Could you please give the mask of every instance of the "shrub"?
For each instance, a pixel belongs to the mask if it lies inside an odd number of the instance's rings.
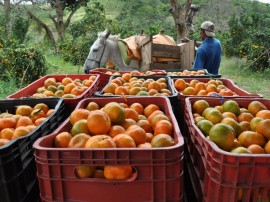
[[[26,48],[22,46],[21,47],[15,48],[4,48],[0,50],[0,78],[6,80],[10,78],[10,75],[17,79],[18,82],[17,84],[21,84],[25,85],[30,83],[38,79],[42,76],[46,74],[47,69],[45,57],[42,55],[40,51],[33,48]],[[22,80],[18,80],[20,78]]]

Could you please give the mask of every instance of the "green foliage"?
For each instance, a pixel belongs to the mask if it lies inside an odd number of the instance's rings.
[[[27,19],[23,18],[19,16],[17,17],[16,17],[13,23],[12,28],[12,35],[13,39],[17,40],[19,44],[20,43],[23,43],[25,39],[26,35],[30,25],[30,21]]]
[[[254,10],[245,10],[241,13],[239,17],[235,14],[231,16],[231,18],[228,23],[229,25],[229,32],[226,39],[223,42],[225,55],[230,57],[233,56],[238,56],[246,59],[250,67],[254,71],[258,70],[263,71],[270,67],[269,60],[269,51],[270,41],[269,34],[270,18],[267,14],[258,12],[258,7],[255,6],[258,4],[254,4]]]
[[[90,2],[85,9],[85,14],[83,18],[78,22],[74,23],[70,28],[71,38],[66,38],[65,42],[61,43],[60,49],[66,62],[69,61],[76,65],[80,65],[84,64],[86,58],[89,52],[91,46],[97,38],[97,32],[105,30],[103,29],[109,28],[112,33],[117,29],[112,20],[106,18],[105,12],[104,8],[102,4],[98,2]]]
[[[5,80],[9,79],[11,75],[15,78],[17,78],[18,83],[16,84],[24,84],[22,85],[28,84],[36,80],[41,76],[45,75],[47,70],[46,62],[45,58],[40,51],[37,50],[33,48],[26,48],[21,45],[21,47],[15,48],[4,48],[0,50],[0,75],[1,79]],[[21,81],[18,81],[20,77]]]

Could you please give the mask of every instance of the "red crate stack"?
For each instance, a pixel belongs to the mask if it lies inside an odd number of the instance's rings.
[[[65,148],[53,148],[54,139],[58,132],[69,131],[71,127],[71,123],[67,120],[53,133],[46,137],[38,139],[34,144],[40,190],[40,194],[42,201],[52,201],[56,200],[65,201],[107,201],[111,200],[116,201],[183,201],[183,150],[184,142],[176,120],[171,109],[169,99],[164,97],[129,97],[125,100],[119,97],[108,98],[89,98],[81,101],[76,108],[85,108],[89,102],[96,102],[101,107],[110,102],[116,102],[120,103],[124,102],[129,105],[135,102],[141,103],[144,107],[155,102],[170,119],[173,125],[175,145],[170,147],[158,148],[113,148],[95,149],[83,148],[79,149]],[[84,179],[78,179],[74,173],[74,168],[78,165],[102,166],[107,165],[132,165],[134,172],[132,177],[125,180],[109,180],[92,178]]]
[[[185,120],[188,130],[185,139],[186,146],[188,151],[185,156],[188,169],[196,196],[199,201],[219,201],[223,202],[232,201],[269,201],[270,193],[270,158],[269,154],[236,154],[224,151],[218,148],[216,144],[209,140],[204,135],[196,125],[192,115],[192,106],[195,101],[202,99],[206,100],[211,107],[222,104],[225,101],[232,98],[213,98],[191,97],[186,99]],[[257,99],[270,109],[270,100],[258,98],[233,98],[241,107],[247,108],[248,104]]]

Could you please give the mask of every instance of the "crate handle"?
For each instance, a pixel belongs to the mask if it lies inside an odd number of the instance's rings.
[[[132,168],[132,173],[130,177],[126,179],[112,179],[114,180],[107,179],[100,177],[101,178],[97,177],[96,178],[92,177],[93,175],[89,177],[79,177],[77,173],[76,168],[79,166],[86,166],[95,167],[97,166],[87,165],[76,165],[75,164],[73,174],[74,172],[74,177],[78,179],[78,180],[99,182],[110,183],[114,185],[116,185],[120,183],[126,182],[130,182],[135,181],[138,177],[138,171],[133,165]],[[86,167],[85,169],[87,169]]]

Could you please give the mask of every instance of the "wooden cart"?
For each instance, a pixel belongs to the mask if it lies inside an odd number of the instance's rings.
[[[140,42],[141,58],[142,56],[141,67],[141,71],[144,71],[148,69],[164,69],[162,70],[171,69],[188,69],[192,68],[194,62],[195,56],[195,43],[194,41],[190,41],[186,43],[180,44],[177,46],[168,45],[160,44],[153,43],[153,41],[152,36],[148,36]]]

